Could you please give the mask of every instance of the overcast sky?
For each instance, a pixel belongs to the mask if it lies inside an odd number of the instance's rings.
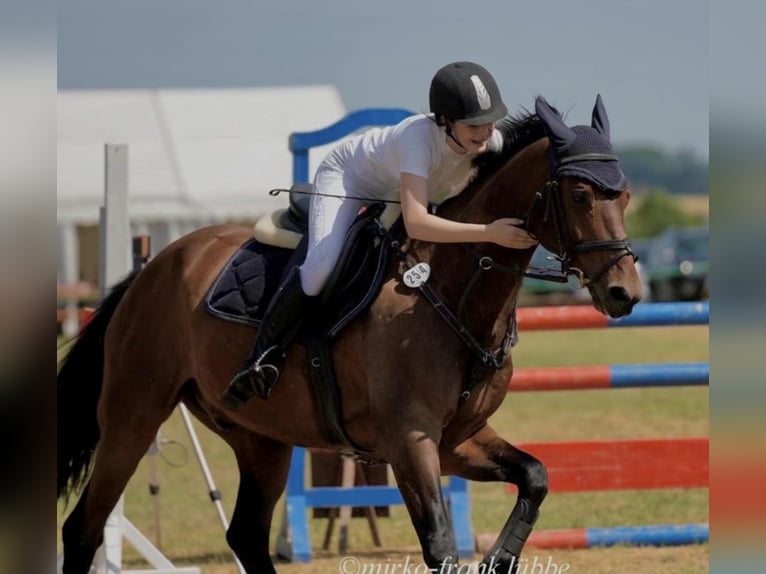
[[[547,0],[543,1],[493,0],[384,0],[127,0],[68,0],[58,5],[58,79],[59,89],[270,86],[329,83],[337,86],[348,110],[374,106],[404,107],[416,111],[426,111],[428,86],[434,71],[447,62],[466,59],[480,62],[494,74],[511,111],[532,107],[535,95],[541,94],[567,114],[570,123],[588,123],[596,94],[602,93],[611,121],[615,143],[653,143],[672,151],[687,148],[707,158],[708,151],[709,64],[708,5],[700,0]]]

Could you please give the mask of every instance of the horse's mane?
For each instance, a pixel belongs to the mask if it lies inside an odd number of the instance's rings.
[[[477,170],[477,174],[470,184],[469,188],[476,189],[512,157],[526,147],[546,135],[541,119],[534,113],[524,108],[522,112],[516,115],[508,114],[496,123],[496,129],[503,135],[503,146],[501,150],[482,154],[473,159],[473,165]]]

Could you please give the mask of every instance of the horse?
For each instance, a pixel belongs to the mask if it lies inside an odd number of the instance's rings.
[[[220,405],[222,390],[255,339],[256,327],[219,320],[203,308],[203,299],[225,263],[253,233],[249,227],[228,224],[200,228],[168,245],[142,269],[115,286],[79,335],[58,372],[58,497],[66,499],[81,490],[80,498],[62,526],[63,574],[86,574],[101,541],[106,520],[162,424],[180,402],[233,448],[240,476],[235,508],[226,539],[248,573],[275,573],[269,550],[269,534],[274,508],[285,487],[293,446],[346,450],[325,437],[312,389],[305,345],[299,341],[289,348],[281,378],[268,400],[253,399],[235,413]],[[405,238],[385,269],[386,276],[372,305],[335,338],[332,351],[342,405],[342,424],[363,457],[390,464],[427,564],[431,569],[457,564],[458,552],[440,482],[441,475],[453,475],[476,481],[503,481],[518,485],[518,496],[495,544],[483,559],[507,573],[518,567],[518,559],[547,493],[547,474],[543,463],[500,437],[486,421],[504,401],[513,370],[509,342],[522,280],[535,248],[511,250],[492,244],[437,244]],[[543,246],[560,257],[561,274],[579,278],[588,289],[594,308],[612,318],[627,315],[640,298],[640,282],[623,222],[631,191],[609,142],[609,122],[599,94],[588,125],[569,127],[556,109],[538,96],[534,112],[526,110],[497,124],[505,139],[502,151],[478,156],[473,181],[459,194],[440,205],[438,215],[455,221],[487,223],[501,217],[518,217]],[[439,297],[437,305],[403,282],[407,261],[429,264],[431,272],[426,285]],[[603,185],[605,169],[621,176],[619,186]],[[445,325],[444,311],[461,306],[461,313],[448,315],[458,324]]]

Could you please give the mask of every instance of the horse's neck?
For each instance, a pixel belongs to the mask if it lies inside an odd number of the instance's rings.
[[[483,183],[473,196],[464,198],[464,207],[456,219],[463,221],[488,223],[502,217],[510,217],[523,218],[534,201],[535,194],[541,190],[550,176],[550,166],[548,160],[548,144],[546,139],[541,139],[522,150],[514,156]]]
[[[444,299],[448,307],[456,312],[462,299],[466,325],[477,335],[494,332],[496,337],[501,336],[511,311],[515,305],[525,270],[531,257],[531,251],[509,249],[490,243],[470,245],[411,241],[407,251],[418,261],[428,262],[432,269],[430,283]],[[522,217],[533,203],[535,193],[541,190],[548,177],[547,144],[538,142],[521,151],[477,188],[471,186],[447,204],[439,215],[456,221],[476,223],[488,223],[503,217]],[[489,257],[497,264],[492,270],[479,271],[480,257]],[[465,295],[470,284],[470,292]]]

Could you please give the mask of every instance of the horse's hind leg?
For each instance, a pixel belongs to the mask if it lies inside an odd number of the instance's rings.
[[[100,416],[101,434],[90,479],[76,506],[64,523],[62,530],[64,559],[62,574],[83,574],[88,573],[98,546],[102,543],[104,526],[138,464],[151,445],[161,424],[172,412],[173,405],[158,407],[149,402],[144,405],[135,405],[131,409],[130,404],[111,396],[101,401],[105,402]]]
[[[496,481],[500,480],[516,484],[518,488],[518,497],[510,515],[497,540],[484,558],[484,563],[488,565],[497,565],[497,571],[508,572],[516,572],[520,554],[538,516],[539,508],[548,492],[548,480],[547,473],[542,463],[534,457],[516,448],[497,435],[488,424],[473,436],[451,451],[442,453],[442,468],[446,474],[452,474],[476,481]]]
[[[269,536],[274,508],[285,487],[290,464],[292,447],[243,430],[238,430],[223,436],[234,449],[240,473],[240,483],[234,513],[226,537],[229,544],[248,573],[270,574],[275,572],[269,552]]]

